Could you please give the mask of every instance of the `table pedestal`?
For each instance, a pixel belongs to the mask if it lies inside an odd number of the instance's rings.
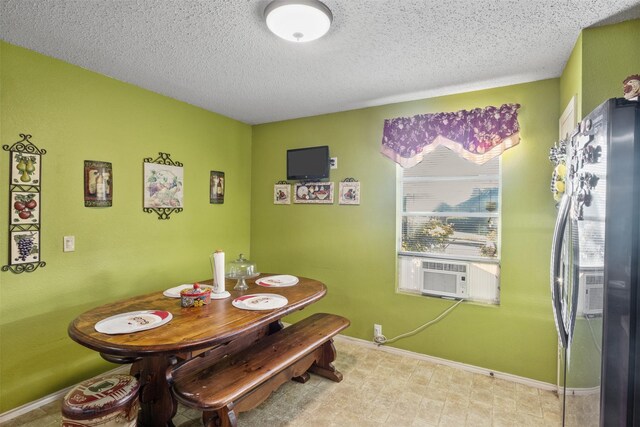
[[[164,356],[155,356],[151,357],[144,357],[133,364],[130,373],[140,381],[140,402],[141,410],[138,421],[139,426],[157,427],[164,426],[174,427],[174,425],[171,420],[175,415],[177,411],[177,403],[171,394],[170,387],[166,379],[165,374],[170,364],[168,358]]]

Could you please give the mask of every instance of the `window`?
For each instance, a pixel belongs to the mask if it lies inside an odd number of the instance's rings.
[[[496,157],[482,165],[477,165],[461,158],[455,153],[443,147],[439,147],[413,168],[403,169],[400,176],[399,225],[398,253],[399,257],[399,289],[423,294],[458,297],[494,303],[498,302],[500,246],[501,198],[500,159]],[[436,274],[436,270],[441,270],[445,273]]]

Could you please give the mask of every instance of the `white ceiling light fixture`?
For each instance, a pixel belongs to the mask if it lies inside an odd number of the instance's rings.
[[[294,42],[306,42],[318,39],[328,32],[333,18],[332,14],[329,8],[319,0],[274,0],[264,9],[264,18],[269,29],[278,36],[286,40]]]

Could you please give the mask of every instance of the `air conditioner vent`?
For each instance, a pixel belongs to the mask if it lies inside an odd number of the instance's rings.
[[[467,269],[467,266],[463,264],[458,264],[442,262],[435,262],[429,261],[427,262],[423,262],[423,268],[425,269],[434,270],[455,272],[466,273]]]

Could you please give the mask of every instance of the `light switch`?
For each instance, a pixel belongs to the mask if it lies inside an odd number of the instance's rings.
[[[75,251],[75,236],[64,236],[63,241],[63,251],[66,252],[70,252]]]
[[[337,157],[331,157],[330,160],[330,169],[337,169],[338,167],[338,161]]]

